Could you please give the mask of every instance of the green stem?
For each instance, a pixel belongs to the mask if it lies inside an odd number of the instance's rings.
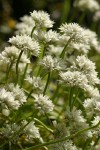
[[[20,53],[16,63],[16,70],[17,80],[16,85],[18,83],[19,75],[18,71],[18,67],[20,60],[21,57],[23,53],[23,49]]]
[[[74,35],[71,37],[70,38],[67,42],[67,43],[62,51],[60,55],[60,58],[64,58],[65,52],[67,47],[75,35]]]
[[[86,13],[87,12],[82,12],[82,14],[80,18],[79,19],[78,23],[81,24],[82,24],[82,23],[85,17]]]
[[[28,100],[31,96],[32,92],[33,94],[33,88],[28,95],[26,100]]]
[[[95,141],[94,145],[95,147],[98,143],[100,139],[100,135]]]
[[[31,32],[31,39],[33,34],[33,33],[36,27],[33,27],[32,31]]]
[[[51,100],[55,102],[55,98],[57,97],[58,92],[60,88],[60,85],[57,85],[57,87],[54,93],[54,94],[51,99],[53,99]]]
[[[55,141],[46,142],[41,144],[35,145],[37,146],[33,146],[29,148],[23,149],[26,150],[33,150],[35,148],[39,148],[44,146],[48,146],[54,144],[64,141],[69,140],[67,139],[71,139],[79,135],[84,132],[97,127],[100,123],[100,122],[95,125],[91,127],[80,130],[74,134],[66,137],[64,137]]]
[[[66,22],[70,9],[70,0],[64,0],[62,11],[61,19],[61,23],[62,23]]]
[[[73,20],[77,17],[77,13],[78,13],[76,8],[73,8],[73,11],[68,22],[73,22]]]
[[[49,83],[50,77],[50,73],[49,71],[46,84],[44,90],[43,94],[44,96],[47,89]]]
[[[22,87],[26,73],[28,68],[28,64],[26,64],[24,71],[24,73],[22,77],[21,84],[20,88],[21,87]]]
[[[53,130],[49,128],[42,122],[36,118],[33,119],[38,122],[40,124],[46,129],[50,132],[53,133]]]
[[[86,149],[90,142],[89,138],[88,141],[87,139],[84,145],[83,150],[87,150]]]
[[[12,69],[14,58],[11,62],[6,75],[6,83],[8,83],[9,74],[11,69],[11,67]]]
[[[39,59],[42,59],[44,57],[46,49],[46,46],[42,45],[41,47],[42,47],[41,53],[40,54]],[[36,77],[37,76],[39,76],[41,72],[42,66],[39,66],[37,73]]]
[[[69,99],[69,104],[70,110],[71,112],[71,108],[73,97],[74,87],[72,87],[70,88]]]
[[[80,89],[78,88],[74,99],[71,105],[71,110],[72,110],[76,101],[80,91]]]

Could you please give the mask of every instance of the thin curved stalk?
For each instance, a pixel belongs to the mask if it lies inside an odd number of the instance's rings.
[[[33,34],[33,33],[36,27],[33,27],[32,31],[31,32],[31,39]]]
[[[18,67],[20,60],[21,57],[23,53],[23,49],[20,53],[16,63],[16,72],[17,78],[16,85],[18,83],[19,75],[18,71]]]
[[[28,95],[26,100],[28,100],[31,96],[32,92],[33,94],[33,88]]]
[[[69,98],[69,102],[70,112],[71,110],[71,109],[73,98],[74,87],[71,87],[70,89]]]
[[[46,84],[44,90],[43,95],[45,95],[49,82],[50,78],[50,73],[49,71]]]
[[[23,76],[22,75],[21,86],[19,87],[22,87],[26,73],[28,68],[28,64],[26,64]]]
[[[33,119],[36,121],[40,124],[46,129],[50,132],[53,133],[53,130],[48,127],[42,122],[36,118]]]
[[[11,69],[11,67],[12,69],[14,58],[11,62],[6,75],[6,83],[8,83],[9,74]]]
[[[62,51],[60,55],[60,58],[64,58],[65,52],[67,47],[73,38],[74,38],[75,34],[71,37],[70,38]]]
[[[71,106],[71,110],[72,110],[74,106],[78,96],[80,91],[78,87],[74,100],[72,102]]]

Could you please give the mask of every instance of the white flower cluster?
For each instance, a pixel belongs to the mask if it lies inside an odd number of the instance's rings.
[[[16,30],[17,28],[16,34],[20,34],[25,35],[23,34],[30,35],[31,35],[32,28],[35,27],[35,23],[31,16],[24,15],[26,16],[20,18],[22,19],[20,19],[22,22],[16,24]]]
[[[39,64],[50,71],[57,70],[64,70],[65,68],[65,66],[62,60],[58,58],[54,57],[50,56],[52,55],[46,55],[48,56],[44,56],[42,60],[40,60]]]
[[[17,59],[18,59],[20,52],[20,50],[14,46],[9,46],[5,48],[0,55],[0,66],[2,66],[1,69],[4,70],[6,70],[4,69],[8,67],[6,66],[9,66],[12,62],[12,68],[10,68],[14,70],[12,71],[15,71]],[[18,68],[20,72],[23,71],[27,63],[30,63],[30,61],[26,54],[24,53],[23,53],[20,59]]]
[[[90,116],[92,117],[94,114],[99,115],[100,113],[100,97],[98,98],[94,97],[96,98],[89,98],[84,101],[83,105],[85,108],[85,112],[86,110],[87,116],[91,117]]]
[[[25,135],[25,139],[28,140],[32,141],[34,138],[37,138],[41,140],[41,137],[39,132],[39,128],[35,126],[34,122],[33,121],[28,124],[29,123],[25,120],[24,120],[20,123],[22,124],[17,124],[15,123],[11,124],[7,123],[5,124],[2,130],[2,134],[6,137],[8,138],[12,138],[16,132],[20,131],[21,130],[21,132],[20,132],[18,136],[17,135],[16,137],[18,140],[19,136],[18,138],[19,135],[23,135],[24,134]],[[22,130],[21,129],[23,127],[24,127]]]
[[[76,68],[80,68],[79,69],[85,76],[86,74],[86,76],[88,80],[90,85],[92,85],[99,84],[100,82],[100,81],[97,76],[97,72],[95,71],[96,69],[95,63],[94,63],[85,56],[83,55],[81,56],[77,56],[76,61]]]
[[[21,50],[25,51],[29,51],[32,55],[38,56],[40,51],[40,46],[38,42],[34,40],[32,40],[32,38],[27,35],[16,35],[16,36],[9,39],[9,42],[14,45]]]
[[[86,148],[87,150],[91,149],[98,150],[99,146],[98,147],[99,142],[97,141],[100,135],[100,125],[95,127],[91,127],[95,125],[100,121],[99,113],[100,115],[100,97],[99,86],[100,82],[96,68],[95,63],[88,58],[88,54],[91,49],[91,56],[93,51],[99,47],[98,37],[96,33],[88,29],[82,27],[76,23],[65,23],[61,25],[58,31],[54,31],[52,28],[54,23],[50,18],[49,14],[43,11],[34,11],[28,16],[21,17],[21,23],[17,23],[16,28],[17,30],[16,35],[9,39],[9,43],[12,45],[5,48],[0,54],[0,124],[0,144],[3,143],[2,149],[12,146],[11,148],[18,143],[17,147],[22,145],[25,150],[24,142],[26,146],[31,144],[37,147],[42,146],[45,148],[50,148],[52,150],[81,150]],[[95,11],[99,9],[99,3],[95,0],[86,0],[76,0],[75,2],[76,6],[83,10],[87,9],[91,11]],[[50,147],[46,142],[46,147],[43,140],[48,141],[52,139],[55,140]],[[52,119],[56,119],[59,123],[52,126]],[[63,141],[64,137],[69,137],[69,139]],[[38,141],[44,144],[38,145]],[[11,142],[7,142],[10,138]],[[45,130],[46,130],[46,134],[44,135]],[[51,124],[48,124],[50,120]],[[44,138],[42,139],[41,134]]]
[[[68,72],[60,72],[60,74],[59,74],[63,81],[60,82],[63,83],[64,83],[65,81],[66,85],[71,86],[80,86],[78,87],[82,88],[86,85],[84,84],[88,84],[88,81],[85,75],[78,71],[72,71],[74,72],[70,71],[66,71]]]
[[[88,126],[87,121],[82,114],[82,111],[77,109],[75,106],[71,112],[67,107],[66,114],[67,124],[70,129],[70,130],[72,133],[77,132],[77,131],[82,129],[85,128],[89,127],[89,124]],[[82,134],[87,137],[84,138],[88,137],[91,137],[92,135],[93,134],[89,131],[86,132]]]
[[[78,148],[74,145],[72,141],[70,140],[67,141],[67,140],[64,141],[60,143],[57,143],[50,146],[50,149],[53,150],[58,150],[56,149],[62,150],[66,149],[67,150],[78,150]],[[54,135],[56,140],[62,137],[69,136],[70,134],[69,132],[68,134],[69,130],[68,131],[65,123],[60,123],[58,124],[57,124],[54,131]]]
[[[23,90],[17,85],[15,87],[14,84],[8,84],[10,85],[6,88],[1,88],[0,93],[0,103],[2,110],[1,109],[2,113],[6,116],[7,115],[9,115],[10,111],[10,109],[18,110],[18,108],[26,102],[26,97]],[[7,110],[9,111],[6,111]]]
[[[57,34],[57,32],[52,30],[51,28],[50,30],[46,31],[40,31],[35,34],[35,38],[39,41],[45,44],[56,43],[59,41],[59,36],[60,36],[58,32]],[[34,35],[33,36],[34,38]]]
[[[99,122],[99,124],[96,128],[92,129],[92,133],[95,137],[99,138],[100,136],[100,115],[95,117],[93,117],[95,118],[91,121],[93,126],[97,125]]]
[[[100,7],[99,2],[98,2],[95,0],[77,0],[74,2],[74,6],[79,8],[79,9],[83,11],[88,10],[92,12],[99,10]]]
[[[34,90],[42,91],[43,93],[44,85],[40,77],[38,77],[32,76],[34,77],[27,76],[25,80],[31,85]]]
[[[71,42],[79,43],[88,44],[89,38],[88,40],[88,35],[85,29],[80,26],[76,23],[68,23],[70,24],[64,23],[66,24],[62,24],[60,28],[60,32],[64,34],[61,36],[67,36],[68,41],[70,38],[71,40]]]
[[[48,113],[52,111],[53,111],[54,107],[53,103],[52,102],[49,98],[49,97],[45,95],[44,97],[43,94],[38,94],[40,95],[36,94],[35,94],[33,95],[35,99],[34,100],[34,104],[36,108],[37,109],[43,114]]]
[[[85,56],[83,55],[79,56],[77,56],[76,60],[73,65],[70,68],[69,67],[67,72],[60,72],[60,74],[59,74],[62,80],[61,79],[61,83],[66,83],[66,86],[76,86],[81,88],[88,92],[90,96],[93,95],[92,92],[93,94],[92,90],[94,89],[93,85],[98,84],[100,83],[100,81],[97,76],[97,72],[95,70],[96,68],[94,63]],[[98,91],[94,94],[98,93],[96,94],[99,95],[98,90],[95,91]]]
[[[54,23],[51,19],[50,21],[50,17],[49,14],[43,11],[36,11],[34,10],[31,14],[31,16],[33,19],[37,28],[51,28],[53,25]]]
[[[31,121],[33,122],[31,122],[26,126],[24,130],[24,134],[26,134],[26,138],[29,140],[33,140],[31,139],[36,138],[40,139],[41,137],[40,138],[39,128],[35,126],[34,122],[35,123],[36,122]],[[24,125],[26,125],[28,123],[25,119],[22,123]]]
[[[82,53],[88,53],[91,48],[97,49],[98,45],[99,47],[98,37],[97,39],[97,34],[94,32],[88,29],[83,28],[76,23],[64,23],[66,24],[62,24],[60,28],[61,35],[59,37],[59,44],[64,47],[67,45],[68,48],[74,50],[76,50]]]

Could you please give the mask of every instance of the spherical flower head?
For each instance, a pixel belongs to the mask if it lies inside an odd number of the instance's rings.
[[[48,49],[47,47],[48,52],[47,53],[53,56],[60,56],[61,53],[63,49],[63,47],[59,46],[49,45]]]
[[[88,84],[88,81],[85,75],[78,71],[72,71],[74,72],[70,71],[66,71],[68,72],[60,72],[60,74],[59,74],[61,78],[60,82],[62,83],[66,83],[66,86],[72,86],[70,87],[77,86],[81,88],[84,89],[84,86]]]
[[[22,50],[29,51],[30,51],[31,54],[37,56],[39,55],[40,50],[40,46],[38,42],[34,40],[30,39],[32,38],[27,35],[17,35],[14,37],[13,35],[13,37],[9,39],[9,42],[17,47]]]
[[[23,105],[26,101],[26,97],[23,90],[17,85],[15,87],[13,83],[6,86],[6,87],[1,89],[0,92],[0,102],[2,106],[2,109],[6,109],[5,108],[10,110],[11,109],[18,110],[19,107]]]
[[[55,23],[51,20],[50,19],[50,18],[49,14],[45,12],[40,10],[41,11],[38,11],[34,10],[31,14],[31,16],[33,19],[36,25],[36,27],[47,28],[51,28],[53,25]]]
[[[17,123],[10,123],[12,124],[6,123],[3,125],[2,132],[2,134],[9,139],[10,138],[13,136],[14,136],[14,134],[20,130],[21,126],[16,124]],[[17,141],[18,140],[18,136],[17,134],[16,138],[13,139]]]
[[[88,96],[89,97],[96,98],[100,98],[100,94],[98,88],[87,84],[84,86],[84,92],[85,90]]]
[[[37,95],[39,94],[35,94],[33,95],[35,99],[34,100],[34,104],[36,109],[37,109],[43,114],[48,113],[52,111],[53,111],[54,107],[53,103],[52,102],[49,98],[49,97],[45,95],[44,97],[42,94]]]
[[[85,54],[89,53],[90,48],[90,44],[85,44],[85,45],[82,43],[71,43],[69,47],[71,48],[69,49],[72,49],[76,51],[76,50],[80,53]]]
[[[35,25],[35,23],[31,16],[26,15],[20,18],[20,20],[24,23],[30,26],[34,27]]]
[[[88,29],[86,29],[87,34],[88,36],[90,48],[91,47],[95,49],[99,46],[98,38],[96,32],[92,31]]]
[[[31,121],[33,122],[31,122],[25,127],[24,131],[27,137],[27,138],[31,140],[31,139],[36,138],[40,139],[40,137],[39,128],[35,126],[34,122],[35,123],[36,122]],[[28,123],[26,120],[23,120],[22,124],[25,125]]]
[[[79,43],[88,44],[89,41],[88,36],[88,35],[85,29],[80,26],[76,23],[68,23],[70,24],[64,23],[66,24],[62,24],[60,28],[60,32],[63,33],[64,36],[68,36],[66,37],[72,41],[70,42]]]
[[[38,77],[32,76],[34,77],[27,76],[25,80],[31,85],[34,90],[43,91],[44,89],[44,83],[43,85],[42,81],[40,77]]]
[[[95,113],[95,115],[99,115],[100,111],[100,98],[95,98],[97,97],[93,98],[89,98],[84,101],[83,104],[84,107],[88,117],[91,118]]]
[[[67,120],[69,124],[70,127],[74,130],[75,130],[75,128],[79,130],[85,128],[87,128],[89,126],[86,121],[86,120],[82,114],[82,111],[77,109],[75,106],[71,112],[69,109],[70,108],[67,108],[66,113],[66,118],[69,120]]]
[[[8,63],[6,64],[11,63],[12,60],[13,63],[17,63],[16,62],[19,56],[20,52],[20,50],[14,46],[7,46],[9,47],[5,47],[4,52],[3,50],[0,56],[0,61],[2,61],[2,63]],[[20,62],[23,63],[30,63],[30,61],[27,57],[25,53],[23,53],[21,59],[20,57]]]
[[[76,0],[74,4],[74,6],[79,8],[79,9],[83,11],[88,10],[92,12],[94,12],[98,10],[99,10],[100,6],[98,2],[95,0]]]
[[[44,58],[38,63],[41,65],[45,68],[51,70],[49,71],[57,70],[61,70],[65,69],[65,65],[64,64],[62,60],[61,62],[61,59],[55,57],[54,59],[51,55],[46,55],[48,56],[44,56]]]
[[[83,55],[79,56],[77,56],[76,61],[76,66],[80,68],[80,72],[81,71],[85,74],[86,74],[87,79],[89,80],[90,84],[94,85],[95,84],[99,84],[100,82],[99,78],[97,76],[97,72],[95,70],[96,68],[95,63],[94,63],[85,56]]]
[[[32,28],[35,27],[35,23],[31,16],[26,15],[20,18],[21,22],[16,24],[16,29],[17,29],[16,33],[19,34],[24,34],[31,35]]]
[[[94,118],[95,119],[90,122],[92,122],[92,126],[94,126],[98,124],[99,122],[99,124],[96,128],[92,129],[93,135],[97,137],[97,139],[100,135],[100,114],[99,116],[95,116]]]
[[[15,87],[13,83],[12,83],[8,85],[8,90],[12,92],[14,96],[16,101],[19,101],[20,105],[21,105],[26,102],[26,96],[22,88],[19,88],[21,87],[17,84]]]
[[[57,43],[57,42],[59,39],[59,33],[55,32],[57,31],[50,30],[49,31],[45,32],[47,31],[38,32],[37,39],[38,37],[38,40],[46,44]]]

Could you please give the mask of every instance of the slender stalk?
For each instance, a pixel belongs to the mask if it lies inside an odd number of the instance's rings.
[[[62,23],[66,22],[70,9],[70,0],[64,0],[62,11],[61,19],[61,23]]]
[[[73,20],[77,17],[77,13],[78,13],[76,8],[73,8],[73,11],[68,22],[73,22]]]
[[[72,110],[76,101],[80,91],[78,87],[74,100],[72,102],[71,106],[71,110]]]
[[[71,37],[70,38],[67,42],[67,43],[62,51],[60,55],[60,58],[64,58],[65,52],[67,47],[75,35],[74,35]]]
[[[39,59],[42,59],[44,57],[46,49],[46,46],[42,45],[42,49],[40,54]],[[37,73],[36,77],[37,76],[39,76],[41,72],[42,66],[39,66]]]
[[[64,141],[69,140],[67,139],[71,139],[81,134],[81,133],[85,133],[84,132],[97,127],[100,123],[99,121],[97,124],[91,127],[80,130],[74,134],[66,137],[61,138],[55,141],[46,142],[41,144],[39,144],[35,146],[33,146],[29,148],[23,149],[26,150],[33,150],[35,148],[39,148],[44,146],[48,146],[54,144]]]
[[[23,76],[22,75],[21,86],[19,87],[22,87],[26,73],[28,68],[28,64],[26,64]]]
[[[28,95],[27,98],[27,100],[30,98],[32,93],[33,93],[33,88]]]
[[[54,103],[55,101],[56,96],[57,97],[58,92],[60,88],[60,85],[57,85],[57,87],[55,91],[53,96],[51,98]]]
[[[33,34],[33,33],[36,27],[33,27],[32,31],[31,32],[31,39]]]
[[[23,53],[23,49],[20,53],[16,63],[16,72],[17,78],[16,85],[18,83],[19,75],[18,71],[18,67],[20,60],[21,57]]]
[[[69,104],[70,110],[71,112],[71,108],[73,97],[74,87],[72,87],[70,88],[69,99]]]
[[[94,145],[95,147],[98,143],[100,139],[100,137],[98,137],[95,141]]]
[[[8,83],[9,74],[11,69],[13,65],[14,60],[14,58],[11,62],[6,75],[6,83]]]
[[[83,150],[86,150],[88,145],[90,142],[89,138],[88,141],[87,139],[84,145]]]
[[[82,24],[83,21],[86,15],[86,12],[82,12],[82,14],[80,18],[79,19],[78,23],[81,24]]]
[[[38,122],[40,124],[46,129],[50,132],[53,133],[53,130],[49,128],[42,122],[36,118],[33,119]]]
[[[49,71],[46,84],[44,90],[43,94],[44,96],[47,89],[49,83],[50,77],[50,73]]]

